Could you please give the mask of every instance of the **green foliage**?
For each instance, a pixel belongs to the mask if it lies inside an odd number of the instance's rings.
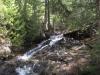
[[[36,6],[40,4],[39,1],[35,0],[22,0],[24,1],[16,0],[11,0],[13,1],[9,0],[0,0],[1,7],[0,10],[0,23],[4,25],[8,25],[7,24],[11,27],[8,29],[9,33],[8,36],[11,38],[13,45],[20,45],[22,44],[24,40],[23,38],[27,36],[32,37],[33,40],[34,38],[34,37],[38,35],[39,31],[38,33],[39,27],[39,23],[40,25],[39,21],[39,17],[40,13],[37,11],[40,11],[39,6]]]
[[[13,45],[21,45],[26,42],[24,41],[30,39],[31,43],[33,41],[35,37],[36,37],[41,33],[40,31],[42,26],[41,26],[45,19],[44,18],[45,9],[45,5],[44,1],[46,0],[0,0],[0,23],[5,26],[6,26],[8,32],[8,36],[11,38]],[[50,6],[49,4],[50,10],[50,24],[58,25],[59,24],[63,25],[62,24],[66,26],[66,29],[71,30],[78,29],[84,27],[89,23],[91,22],[95,22],[96,16],[96,9],[95,0],[49,0],[50,2]],[[3,30],[2,28],[1,30]]]
[[[95,7],[96,9],[95,0],[94,1],[92,0],[88,1],[84,0],[62,0],[64,1],[60,0],[50,0],[51,2],[51,6],[52,14],[57,14],[57,16],[60,16],[60,20],[63,20],[60,22],[63,22],[67,27],[69,29],[73,30],[74,29],[78,29],[82,27],[85,27],[88,23],[96,21],[95,20],[96,16],[96,12]]]

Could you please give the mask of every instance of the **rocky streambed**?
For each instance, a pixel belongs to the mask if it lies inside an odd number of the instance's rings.
[[[10,61],[2,61],[1,59],[0,64],[0,75],[80,75],[80,72],[85,69],[88,68],[88,65],[91,60],[90,61],[90,56],[88,51],[86,50],[71,50],[64,47],[59,47],[58,49],[58,47],[51,50],[50,48],[50,50],[46,50],[39,52],[33,56],[30,60],[25,62],[21,61],[17,61],[15,56],[14,58],[9,60]]]
[[[65,41],[61,39],[64,39],[63,35],[56,35],[54,36],[53,36],[49,39],[46,41],[46,40],[39,44],[38,46],[27,52],[21,57],[18,55],[21,55],[20,52],[16,54],[16,53],[13,54],[16,55],[11,57],[13,58],[7,58],[11,55],[13,55],[11,52],[10,48],[7,53],[6,51],[7,49],[6,50],[2,50],[4,51],[8,54],[5,55],[8,57],[2,57],[6,59],[0,59],[0,75],[81,75],[81,71],[84,71],[82,70],[87,69],[89,64],[90,64],[91,60],[89,50],[87,50],[87,49],[84,45],[80,44],[81,43],[77,41],[72,39],[66,39],[66,43],[59,43],[60,40]],[[27,60],[29,61],[21,61],[21,59],[26,59],[26,58],[28,55],[30,59]],[[7,46],[4,44],[1,46],[0,46],[2,49],[2,46],[6,46],[8,48],[10,47],[8,46]],[[70,44],[71,45],[73,46],[70,48],[68,48]],[[76,42],[78,43],[76,46]],[[17,58],[22,58],[20,59]],[[5,54],[4,52],[3,54]],[[31,59],[30,57],[31,55]],[[67,45],[64,45],[65,44]]]

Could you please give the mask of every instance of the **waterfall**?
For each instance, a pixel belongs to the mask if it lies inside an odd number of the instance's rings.
[[[33,75],[37,73],[34,72],[36,64],[32,64],[34,65],[25,65],[22,67],[17,67],[16,70],[17,74],[18,72],[18,75]]]
[[[57,43],[61,40],[63,39],[63,34],[59,34],[61,35],[54,35],[49,38],[49,39],[44,41],[39,44],[38,45],[38,46],[30,50],[21,56],[19,56],[18,55],[17,60],[22,61],[28,61],[33,55],[42,50],[44,50],[44,48],[46,48],[51,47]],[[35,73],[33,72],[35,65],[34,63],[33,66],[29,66],[25,65],[22,67],[17,67],[16,69],[16,73],[17,71],[18,75],[35,75]]]
[[[38,46],[34,48],[31,50],[30,50],[27,52],[22,56],[18,56],[17,60],[28,61],[33,55],[47,47],[51,47],[57,43],[59,41],[63,39],[63,34],[59,34],[61,35],[54,35],[49,38],[49,39],[44,41],[39,44],[38,45]]]
[[[19,67],[16,69],[16,72],[20,75],[28,75],[30,73],[31,67],[27,67],[26,64],[23,68]]]

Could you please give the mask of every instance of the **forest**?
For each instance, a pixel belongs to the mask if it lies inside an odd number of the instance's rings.
[[[100,71],[100,29],[99,31],[100,25],[100,0],[0,0],[0,75],[99,75]]]

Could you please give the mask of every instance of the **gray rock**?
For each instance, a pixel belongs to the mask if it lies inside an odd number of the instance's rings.
[[[9,48],[11,45],[11,43],[9,39],[8,38],[4,38],[0,37],[0,57],[6,57],[10,55],[11,51],[11,49]]]

